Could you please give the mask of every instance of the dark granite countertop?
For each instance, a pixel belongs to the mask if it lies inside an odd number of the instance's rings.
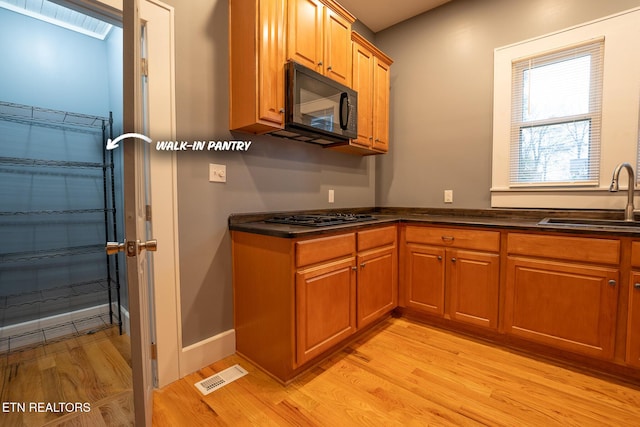
[[[640,237],[640,221],[638,227],[612,227],[557,224],[538,224],[545,218],[580,218],[614,220],[621,220],[624,212],[617,210],[556,210],[536,209],[532,210],[518,209],[484,209],[480,210],[462,209],[413,208],[363,208],[331,210],[335,212],[370,213],[376,220],[338,225],[315,227],[270,223],[264,221],[276,215],[310,214],[326,213],[330,210],[297,211],[293,212],[269,212],[231,215],[228,221],[230,230],[247,232],[285,238],[296,238],[326,234],[341,231],[350,231],[370,226],[391,223],[413,223],[434,224],[446,226],[462,226],[561,232],[575,234],[589,234]]]

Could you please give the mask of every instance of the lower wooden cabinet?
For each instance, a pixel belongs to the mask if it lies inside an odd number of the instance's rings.
[[[362,231],[357,233],[358,250],[357,263],[357,327],[361,328],[377,320],[395,308],[398,301],[397,274],[397,228],[396,225]]]
[[[459,250],[448,250],[447,261],[451,267],[447,285],[449,292],[449,308],[448,313],[451,319],[489,328],[498,328],[499,276],[499,254]]]
[[[283,382],[290,380],[310,363],[347,339],[359,329],[374,322],[395,308],[397,304],[397,228],[395,224],[391,226],[374,227],[355,232],[348,232],[312,238],[289,239],[232,231],[235,330],[237,351]]]
[[[640,241],[632,241],[631,258],[631,266],[632,270],[630,274],[629,289],[628,296],[629,298],[626,329],[627,330],[626,349],[625,361],[630,365],[640,369]]]
[[[629,292],[629,304],[627,324],[626,361],[629,364],[640,369],[640,272],[634,271],[631,274],[631,278]]]
[[[296,365],[302,365],[340,342],[356,331],[356,315],[355,311],[356,285],[355,257],[343,260],[296,272],[296,344],[297,356]]]
[[[505,310],[505,328],[507,333],[557,348],[603,359],[612,359],[614,355],[618,298],[620,282],[619,262],[620,244],[618,240],[519,234],[509,234],[508,247],[509,255],[507,263]]]
[[[469,229],[453,229],[437,227],[427,227],[407,226],[405,230],[402,257],[403,272],[402,301],[404,306],[426,313],[441,316],[458,321],[495,329],[498,325],[499,281],[499,232]]]
[[[235,330],[237,351],[285,383],[363,328],[383,317],[399,305],[405,310],[428,314],[425,319],[482,335],[499,342],[540,349],[580,361],[591,360],[596,367],[608,366],[635,372],[640,366],[640,238],[596,236],[415,224],[367,227],[353,231],[308,238],[280,238],[232,231]]]
[[[510,257],[508,261],[505,320],[507,332],[511,334],[556,347],[604,359],[613,358],[619,275],[618,269],[604,267],[583,265]]]
[[[412,243],[408,243],[403,247],[404,251],[402,259],[404,278],[402,285],[405,297],[403,305],[429,314],[444,315],[445,266],[445,249],[437,247],[426,246]]]

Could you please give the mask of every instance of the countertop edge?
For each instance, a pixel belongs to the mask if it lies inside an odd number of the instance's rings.
[[[361,209],[346,209],[341,211],[369,213],[377,217],[376,220],[317,228],[264,223],[264,219],[281,213],[235,214],[229,217],[228,226],[230,230],[283,238],[300,238],[323,235],[338,232],[346,232],[389,223],[424,224],[467,227],[492,228],[546,232],[558,232],[568,234],[585,234],[605,236],[632,237],[640,237],[640,230],[624,229],[603,229],[599,227],[580,227],[557,224],[539,225],[540,221],[549,216],[555,216],[579,218],[617,218],[622,212],[612,210],[590,211],[542,210],[485,210],[402,208],[395,210],[389,208],[375,209],[359,208]],[[306,213],[320,213],[327,212],[320,210]]]

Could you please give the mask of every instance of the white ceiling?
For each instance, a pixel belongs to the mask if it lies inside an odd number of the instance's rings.
[[[46,0],[0,0],[0,7],[43,21],[102,40],[108,35],[112,25],[81,13],[59,5]]]
[[[441,5],[452,0],[338,0],[339,3],[355,16],[370,29],[374,32],[380,31],[393,25]]]

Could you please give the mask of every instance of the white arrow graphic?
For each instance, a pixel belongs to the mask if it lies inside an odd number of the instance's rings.
[[[119,136],[113,140],[108,139],[106,145],[106,150],[112,150],[119,147],[118,142],[124,140],[128,138],[138,138],[143,140],[148,143],[152,143],[152,139],[145,135],[137,133],[127,133]]]

